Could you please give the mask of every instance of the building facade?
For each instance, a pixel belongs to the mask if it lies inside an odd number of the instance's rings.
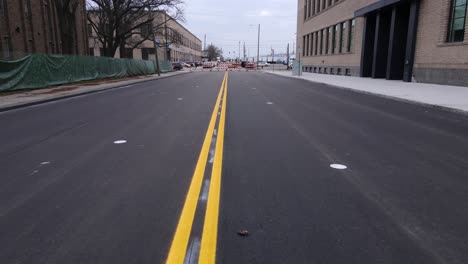
[[[347,75],[395,80],[412,81],[453,85],[468,86],[468,37],[467,0],[298,0],[297,50],[301,52],[301,59],[304,71],[331,74]]]
[[[32,53],[62,54],[61,26],[54,0],[0,0],[0,59],[16,59]],[[77,54],[86,55],[88,51],[87,43],[86,26],[85,0],[79,0],[75,15],[75,28],[74,45],[72,54]]]
[[[132,43],[139,43],[141,39],[140,34],[136,34],[127,40],[126,53],[122,57],[118,48],[114,56],[116,58],[127,58],[149,60],[155,60],[156,49],[157,50],[159,60],[166,60],[174,62],[179,61],[201,61],[202,44],[201,40],[178,22],[163,12],[157,12],[154,16],[153,27],[157,29],[155,34],[156,44],[151,40],[147,40],[138,45],[136,48],[132,48]],[[103,56],[102,44],[98,39],[91,25],[88,23],[89,49],[89,55],[96,56]],[[144,35],[152,29],[147,25],[135,30]]]

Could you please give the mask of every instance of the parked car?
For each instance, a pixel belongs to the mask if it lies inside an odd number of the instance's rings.
[[[188,68],[192,66],[188,63],[184,62],[179,62],[184,66],[182,67],[187,67]]]
[[[268,62],[259,62],[258,65],[260,67],[266,67],[270,65]]]
[[[171,64],[173,65],[172,66],[173,70],[181,70],[183,69],[183,65],[179,62],[175,62]]]

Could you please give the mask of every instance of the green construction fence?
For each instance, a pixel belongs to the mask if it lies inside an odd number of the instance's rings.
[[[59,85],[81,81],[108,78],[113,78],[153,74],[157,73],[156,61],[127,59],[119,59],[104,57],[80,56],[49,55],[41,54],[33,54],[14,61],[0,61],[0,92],[27,89],[37,89],[55,85]],[[172,70],[172,64],[168,61],[161,61],[160,66],[161,72],[167,72]]]

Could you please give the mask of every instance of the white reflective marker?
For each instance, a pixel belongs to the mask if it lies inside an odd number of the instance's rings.
[[[347,169],[347,166],[340,164],[331,164],[330,167],[335,169],[342,170]]]
[[[51,163],[52,162],[46,161],[44,162],[39,163],[42,165],[47,165]]]
[[[179,98],[176,100],[180,100],[178,101],[183,100],[183,98]]]
[[[113,144],[124,144],[128,142],[125,140],[118,140],[113,142],[115,143]]]
[[[272,105],[274,103],[272,102],[267,102],[268,105]]]

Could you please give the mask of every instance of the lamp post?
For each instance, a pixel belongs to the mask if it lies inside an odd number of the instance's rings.
[[[257,52],[257,69],[258,71],[259,55],[259,51],[260,35],[260,24],[258,24],[258,37]]]

